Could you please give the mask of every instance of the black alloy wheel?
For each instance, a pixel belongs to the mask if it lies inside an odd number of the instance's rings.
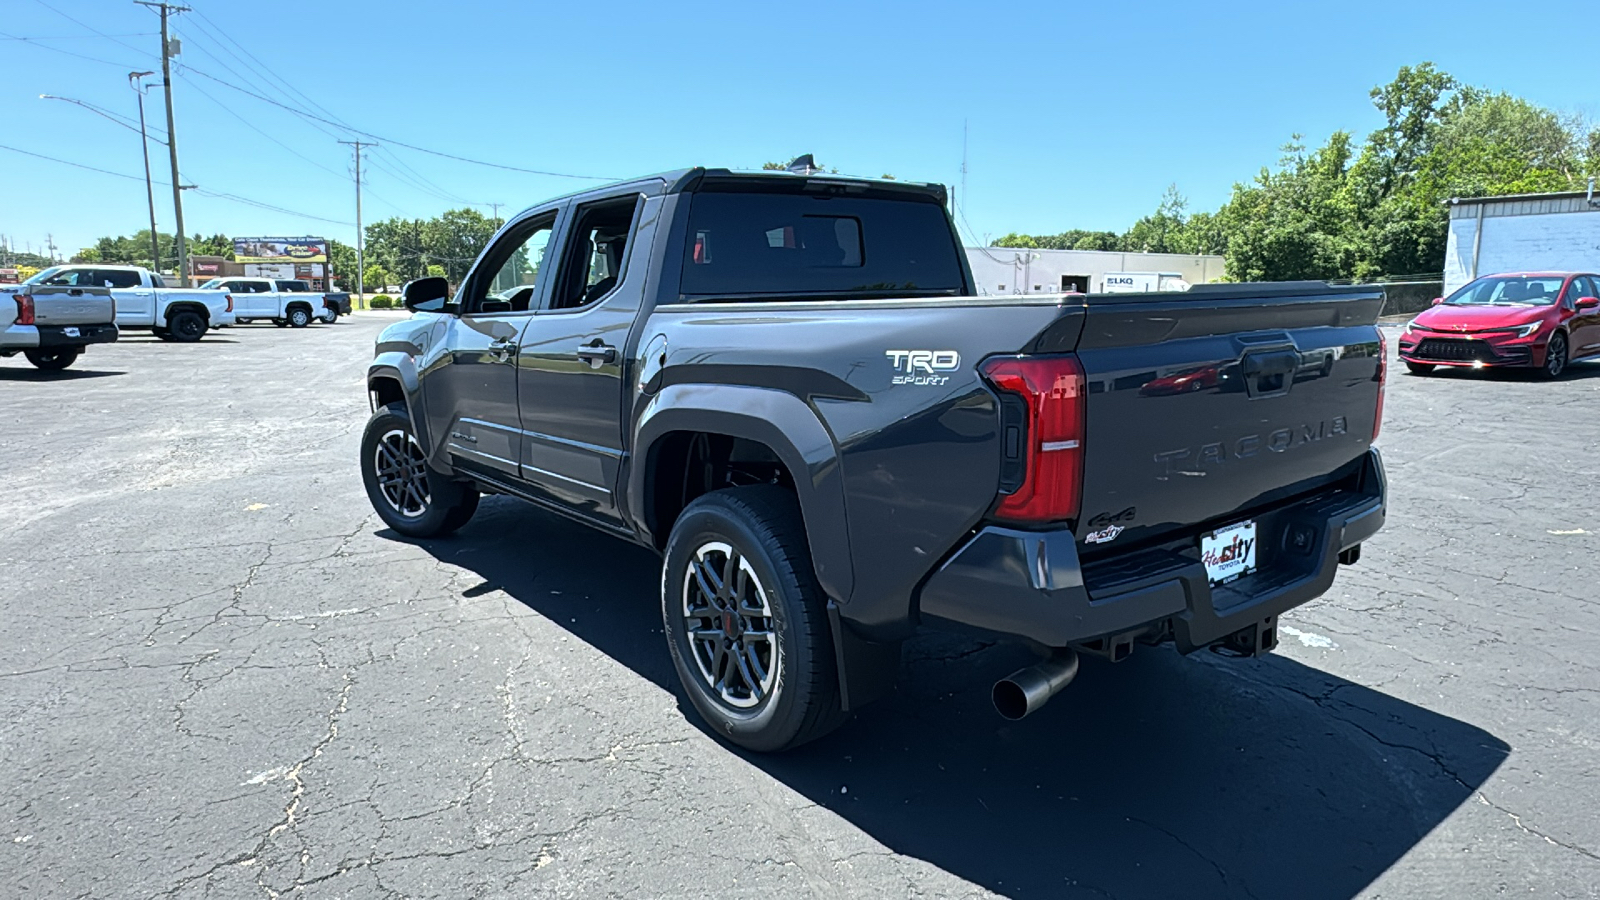
[[[199,341],[207,331],[207,324],[205,320],[199,313],[192,310],[182,310],[169,317],[169,326],[168,330],[171,340],[182,343],[190,343]]]
[[[675,670],[691,704],[713,733],[744,748],[764,752],[787,750],[828,733],[844,721],[825,595],[815,577],[799,505],[793,493],[770,484],[715,491],[693,500],[675,522],[665,551],[662,585],[662,620]]]
[[[394,403],[380,408],[369,421],[362,437],[361,460],[363,480],[370,502],[380,517],[393,530],[408,537],[425,538],[451,533],[466,524],[475,512],[479,501],[479,493],[474,486],[455,481],[428,465],[426,453],[418,439],[405,403]]]
[[[54,348],[24,350],[24,354],[31,364],[42,370],[49,371],[58,371],[66,369],[78,359],[82,351],[80,347],[58,347]]]

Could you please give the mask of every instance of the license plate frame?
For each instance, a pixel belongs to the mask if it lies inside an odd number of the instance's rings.
[[[1213,586],[1226,585],[1258,570],[1259,530],[1255,519],[1247,519],[1201,535],[1199,543],[1202,562],[1205,566],[1209,583]]]

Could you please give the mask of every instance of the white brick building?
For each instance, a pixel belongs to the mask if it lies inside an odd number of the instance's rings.
[[[1478,276],[1504,272],[1549,270],[1600,272],[1600,191],[1591,198],[1586,192],[1575,192],[1449,200],[1449,231],[1443,275],[1446,296]]]
[[[1116,273],[1137,273],[1168,277],[1155,283],[1177,278],[1191,285],[1213,282],[1225,278],[1223,256],[1203,255],[1010,248],[1006,247],[966,247],[966,252],[979,294],[991,295],[1053,293],[1068,291],[1101,292],[1106,290],[1106,275]]]

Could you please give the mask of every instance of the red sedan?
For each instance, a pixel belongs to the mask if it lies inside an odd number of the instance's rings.
[[[1399,355],[1413,374],[1426,375],[1439,366],[1482,367],[1532,367],[1544,378],[1557,378],[1572,360],[1600,355],[1600,276],[1584,273],[1524,273],[1492,275],[1478,278],[1427,309],[1405,326],[1399,342]]]

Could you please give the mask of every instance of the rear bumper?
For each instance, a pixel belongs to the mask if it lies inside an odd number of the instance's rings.
[[[1074,534],[1069,531],[1028,532],[996,526],[981,529],[931,576],[920,591],[920,615],[930,624],[947,623],[1027,640],[1054,648],[1092,643],[1102,638],[1138,632],[1140,637],[1173,640],[1183,653],[1215,643],[1324,594],[1332,585],[1342,552],[1373,536],[1384,524],[1386,495],[1381,458],[1373,448],[1349,485],[1254,514],[1263,556],[1258,571],[1226,585],[1210,586],[1194,537],[1081,566]]]
[[[37,348],[39,344],[39,334],[36,326],[11,324],[0,330],[0,350],[9,351]]]
[[[117,326],[113,324],[61,326],[39,326],[38,347],[49,347],[85,346],[91,344],[114,342],[118,339],[119,333]]]

